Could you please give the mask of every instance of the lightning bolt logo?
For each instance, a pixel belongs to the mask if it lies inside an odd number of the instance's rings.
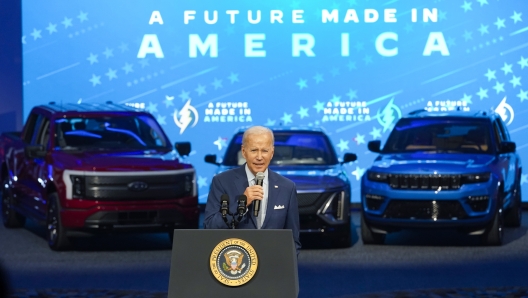
[[[173,118],[175,123],[180,129],[180,134],[182,134],[186,130],[193,120],[194,117],[194,122],[192,126],[193,127],[197,124],[198,120],[198,113],[196,109],[189,103],[191,103],[191,99],[189,99],[182,108],[179,112],[174,111]],[[180,116],[178,120],[178,115]]]
[[[513,122],[514,118],[514,111],[512,107],[507,103],[506,102],[506,98],[505,96],[495,110],[496,113],[500,115],[501,119],[505,122],[509,117],[509,121],[505,124],[509,125]],[[509,116],[508,118],[508,114],[509,112]]]
[[[383,128],[383,132],[387,132],[386,131],[391,129],[393,122],[397,119],[401,118],[402,114],[400,108],[394,104],[394,98],[392,98],[388,104],[385,107],[381,113],[378,109],[377,116],[378,121]],[[395,114],[396,112],[397,117],[396,119]]]

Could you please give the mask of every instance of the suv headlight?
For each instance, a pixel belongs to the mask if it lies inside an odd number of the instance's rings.
[[[462,184],[478,183],[485,182],[489,181],[491,175],[490,172],[486,172],[488,173],[482,173],[466,174],[462,175],[461,180]]]
[[[372,181],[379,182],[387,183],[388,181],[389,175],[385,173],[373,172],[374,171],[369,171],[368,170],[367,175],[368,180]]]

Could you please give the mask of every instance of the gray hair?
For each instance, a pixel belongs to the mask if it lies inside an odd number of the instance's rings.
[[[243,135],[242,145],[244,146],[246,143],[247,139],[249,135],[257,135],[269,133],[271,137],[271,142],[273,147],[274,143],[274,137],[273,133],[269,128],[262,126],[252,126],[245,131]]]

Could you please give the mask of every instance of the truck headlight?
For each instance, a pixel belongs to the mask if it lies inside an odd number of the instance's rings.
[[[81,198],[85,196],[85,177],[83,176],[79,176],[71,175],[70,178],[72,182],[72,196],[74,197]]]

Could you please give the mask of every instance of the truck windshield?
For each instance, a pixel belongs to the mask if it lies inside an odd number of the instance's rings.
[[[490,139],[490,132],[488,126],[485,121],[474,120],[446,119],[402,119],[397,124],[390,135],[383,149],[382,153],[401,153],[412,152],[441,153],[483,153],[487,154],[493,151]]]
[[[162,130],[154,119],[146,115],[139,115],[137,116],[87,117],[79,117],[63,118],[55,120],[55,148],[66,149],[86,148],[101,149],[169,149],[171,146],[164,134]]]
[[[284,132],[274,132],[275,143],[274,144],[274,155],[270,165],[334,165],[338,163],[337,157],[332,145],[324,134],[313,132],[292,132],[286,131]],[[229,166],[243,165],[246,161],[242,155],[241,149],[243,133],[235,135],[226,152],[224,159],[223,164]]]

